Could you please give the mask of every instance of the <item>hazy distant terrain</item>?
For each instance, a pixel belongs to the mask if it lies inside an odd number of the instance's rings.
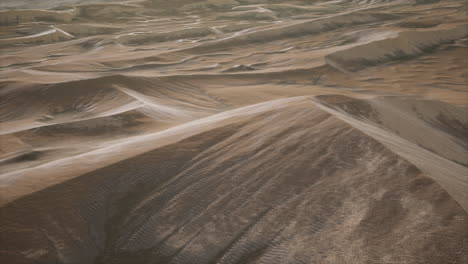
[[[52,0],[48,1],[5,0],[0,3],[0,263],[263,263],[333,263],[468,263],[468,22],[468,3],[464,1],[407,0],[275,1],[271,0],[133,1]]]

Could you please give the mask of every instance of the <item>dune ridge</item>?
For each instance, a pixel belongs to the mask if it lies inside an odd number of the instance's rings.
[[[14,38],[0,40],[0,45],[24,44],[39,43],[49,43],[56,42],[75,38],[72,35],[58,28],[52,26],[50,29],[33,35]]]
[[[325,57],[327,63],[343,71],[356,71],[371,66],[395,60],[399,60],[411,58],[430,52],[441,45],[468,37],[468,25],[459,25],[451,29],[446,29],[426,31],[405,31],[400,33],[394,38],[389,38],[384,40],[380,40],[361,45],[344,50],[336,52]]]
[[[202,52],[208,50],[213,50],[220,49],[234,45],[239,45],[253,43],[259,43],[297,36],[302,36],[310,34],[315,34],[336,29],[341,27],[389,20],[398,18],[396,15],[381,13],[374,13],[354,12],[356,13],[343,14],[322,18],[315,19],[290,25],[283,27],[271,29],[261,30],[234,37],[221,40],[211,43],[204,44],[184,51],[187,52]]]
[[[468,170],[466,162],[468,158],[468,151],[466,147],[466,137],[462,134],[457,133],[457,128],[466,131],[468,123],[468,109],[464,108],[453,109],[452,105],[445,105],[438,102],[413,102],[414,99],[380,98],[369,101],[355,100],[344,97],[334,96],[319,96],[317,101],[329,111],[335,113],[345,121],[381,142],[410,162],[414,164],[424,171],[453,196],[464,209],[468,212],[468,197],[465,191],[468,187]],[[457,120],[461,123],[450,123],[445,120]],[[444,127],[449,124],[455,126],[450,128]]]
[[[125,264],[129,263],[208,264],[304,264],[312,263],[415,264],[468,263],[468,136],[468,86],[466,81],[468,65],[467,2],[454,0],[347,0],[341,1],[213,0],[82,0],[44,1],[4,0],[0,2],[0,216],[0,263]]]
[[[467,230],[466,221],[450,221],[450,228],[437,225],[441,212],[426,211],[422,208],[443,198],[446,208],[450,203],[451,212],[457,211],[457,217],[462,219],[467,215],[458,204],[450,201],[444,191],[421,171],[367,135],[315,106],[309,97],[247,107],[227,115],[236,118],[230,123],[207,121],[209,129],[160,148],[134,156],[61,184],[55,185],[32,194],[30,199],[19,199],[0,209],[13,217],[17,207],[30,208],[43,199],[51,199],[51,194],[65,197],[59,205],[60,217],[77,220],[67,222],[69,232],[77,232],[84,228],[91,228],[88,238],[79,242],[73,239],[71,233],[65,233],[54,226],[57,220],[36,222],[47,229],[47,237],[53,238],[51,247],[63,253],[55,255],[48,250],[38,258],[52,260],[77,259],[85,262],[96,261],[100,263],[134,261],[144,263],[147,258],[165,262],[185,263],[194,259],[202,263],[215,259],[241,261],[249,256],[249,250],[263,249],[260,259],[289,259],[292,253],[294,259],[353,259],[363,261],[378,261],[388,245],[392,244],[396,251],[429,261],[447,259],[441,254],[434,255],[422,249],[438,241],[451,258],[462,261],[465,257],[457,245],[463,240],[463,233],[448,230]],[[386,219],[400,223],[392,231],[405,233],[409,227],[423,230],[437,236],[437,240],[417,240],[421,247],[411,249],[398,244],[390,237],[378,243],[367,240],[353,250],[332,254],[334,247],[320,248],[324,255],[292,245],[299,239],[331,240],[337,245],[373,232],[384,221],[360,206],[370,203],[373,210],[381,210],[380,203],[385,203],[392,216]],[[2,224],[2,230],[15,238],[34,237],[39,240],[47,238],[39,231],[31,230],[21,236],[15,236],[9,224]],[[88,190],[84,196],[62,195],[60,190],[71,190],[75,188]],[[287,220],[292,218],[303,225],[302,231],[297,234]],[[308,210],[320,210],[324,214],[311,221],[306,217]],[[211,245],[212,253],[196,251],[198,244]],[[141,141],[137,144],[145,144],[158,139],[160,132]],[[160,161],[150,167],[134,165],[156,159]],[[334,235],[344,224],[350,230],[340,236]],[[126,171],[127,165],[136,168],[129,174],[119,174],[114,171]],[[289,254],[275,252],[275,247],[289,248]],[[278,232],[267,232],[269,224],[279,227]],[[309,163],[311,155],[323,156],[315,162]],[[172,148],[181,148],[165,159],[161,155],[168,155]],[[110,203],[116,206],[113,212],[104,210]],[[199,198],[195,204],[186,202],[195,196]],[[182,131],[190,131],[189,127],[196,127],[197,121]],[[244,152],[251,153],[252,157],[236,154]],[[346,187],[352,184],[358,188],[353,191]],[[288,162],[293,156],[299,159],[293,163]],[[270,155],[280,155],[285,157],[272,159]],[[232,210],[237,214],[226,214],[225,210]],[[347,215],[349,221],[342,222],[343,215]],[[66,216],[76,214],[82,217],[70,218]],[[206,221],[217,227],[211,230]],[[141,217],[139,211],[144,211],[147,217]],[[418,222],[417,227],[405,222]],[[237,183],[240,187],[232,189],[231,185]],[[241,191],[240,186],[252,186]],[[208,198],[206,188],[212,189]],[[360,255],[354,253],[364,251],[368,253]],[[279,127],[278,122],[289,124]],[[205,140],[218,142],[205,144]],[[363,190],[371,193],[363,196]],[[86,243],[91,237],[94,243]],[[369,155],[370,159],[359,159]],[[367,183],[362,185],[363,176]],[[250,197],[256,197],[253,204]],[[18,225],[28,225],[27,221]],[[335,164],[330,167],[322,164]],[[279,241],[272,244],[266,241]]]
[[[4,134],[48,125],[108,116],[144,107],[146,113],[163,120],[175,115],[185,121],[187,117],[194,119],[204,113],[212,113],[226,107],[223,102],[219,102],[205,93],[197,92],[196,88],[174,84],[169,82],[161,81],[157,78],[130,77],[119,75],[91,79],[36,86],[32,89],[27,87],[19,90],[4,93],[2,97],[6,99],[0,105],[0,119],[4,124],[4,131],[0,132]],[[21,111],[14,112],[9,110],[20,106]],[[34,104],[29,103],[34,100]]]
[[[77,15],[77,11],[73,9],[69,10],[56,10],[58,11],[50,10],[41,10],[33,9],[29,10],[26,9],[22,10],[0,10],[0,25],[11,25],[28,22],[43,21],[69,22]]]

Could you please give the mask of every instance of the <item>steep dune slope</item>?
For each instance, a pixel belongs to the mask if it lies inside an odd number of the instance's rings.
[[[42,1],[2,0],[0,4],[0,235],[0,263],[125,264],[129,263],[188,264],[295,264],[324,263],[413,264],[468,263],[468,86],[467,79],[468,59],[468,2],[456,0],[336,0],[279,0],[46,0]]]
[[[309,98],[276,102],[274,109],[250,107],[249,115],[240,115],[228,124],[214,123],[204,132],[130,158],[53,186],[19,199],[2,208],[2,232],[10,238],[8,255],[4,255],[5,260],[20,259],[25,263],[40,261],[75,263],[147,263],[148,259],[165,263],[305,263],[311,262],[332,263],[348,262],[369,263],[384,263],[390,261],[413,263],[439,263],[447,259],[462,262],[468,257],[462,252],[468,230],[467,214],[443,189],[412,164],[402,159],[379,142],[330,114],[317,108]],[[149,144],[159,138],[155,137],[139,144]],[[185,131],[193,129],[196,124],[186,126]],[[48,203],[56,198],[60,197],[60,202]]]
[[[109,112],[120,112],[118,108],[135,108],[138,104],[135,105],[135,100],[116,90],[106,85],[99,86],[99,82],[87,81],[69,82],[62,84],[40,85],[28,85],[22,89],[16,89],[12,91],[6,91],[1,94],[4,99],[1,103],[1,119],[3,123],[3,133],[10,133],[15,131],[22,130],[45,125],[95,117],[103,113]],[[12,111],[17,108],[19,111]],[[24,127],[20,125],[24,123]]]
[[[356,71],[371,66],[394,60],[401,60],[416,57],[435,49],[443,44],[453,42],[468,37],[468,25],[459,25],[453,28],[437,30],[423,31],[408,31],[398,34],[397,37],[372,42],[345,50],[334,53],[326,56],[326,62],[342,70],[349,71]]]
[[[184,52],[202,52],[208,50],[212,51],[213,50],[224,49],[229,46],[251,44],[261,43],[274,40],[283,39],[298,36],[304,36],[313,34],[317,34],[343,27],[376,22],[380,22],[397,18],[398,17],[390,14],[355,12],[357,13],[344,14],[311,20],[309,21],[297,23],[283,27],[276,28],[257,31],[243,35],[233,37],[211,43],[204,44],[190,49]]]
[[[4,25],[24,23],[25,22],[46,21],[69,22],[75,17],[78,11],[74,9],[64,10],[51,10],[29,9],[20,9],[18,10],[4,10],[0,11],[0,15],[1,19],[0,23]]]
[[[73,36],[66,32],[60,29],[53,27],[43,32],[28,36],[20,37],[5,39],[0,40],[0,45],[25,44],[29,44],[34,43],[32,44],[51,43],[66,40],[73,39]]]
[[[336,114],[345,121],[378,140],[403,157],[417,166],[440,184],[446,190],[468,211],[468,196],[466,192],[468,188],[468,141],[466,135],[468,120],[468,109],[463,107],[457,107],[439,102],[406,98],[379,98],[371,100],[359,100],[341,96],[319,96],[316,100],[329,111]]]
[[[117,114],[139,108],[150,115],[164,121],[181,121],[192,120],[207,113],[213,113],[226,106],[215,99],[193,87],[166,82],[157,78],[141,78],[116,75],[93,79],[51,84],[28,84],[19,89],[6,90],[1,94],[4,99],[0,103],[0,119],[3,123],[0,133],[4,134],[37,127],[108,116]]]
[[[95,150],[121,140],[151,133],[227,109],[227,104],[188,84],[154,78],[119,76],[109,76],[100,78],[52,84],[28,84],[10,91],[6,90],[2,95],[6,100],[0,102],[0,118],[2,122],[0,132],[8,142],[10,137],[26,143],[28,147],[24,148],[5,147],[5,151],[0,156],[0,173],[2,174],[34,167],[66,157],[77,155]]]

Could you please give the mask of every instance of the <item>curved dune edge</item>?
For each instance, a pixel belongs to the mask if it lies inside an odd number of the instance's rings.
[[[78,13],[77,9],[73,9],[61,11],[48,10],[32,9],[21,9],[19,10],[5,10],[0,11],[0,25],[9,25],[28,22],[43,21],[68,22],[70,22]]]
[[[56,184],[94,170],[159,147],[174,143],[183,139],[214,128],[228,125],[248,117],[256,113],[270,110],[302,100],[308,97],[298,97],[278,100],[240,108],[233,110],[217,114],[180,125],[154,134],[135,137],[129,139],[122,143],[73,157],[66,158],[42,165],[38,167],[8,174],[2,175],[0,186],[3,195],[1,204],[4,204],[23,195],[42,189],[52,184]],[[9,190],[8,185],[15,183],[15,191]],[[33,178],[27,175],[35,175]]]
[[[396,37],[375,41],[336,52],[325,56],[326,62],[330,65],[345,72],[350,71],[356,71],[361,70],[367,67],[373,66],[391,61],[413,58],[428,53],[441,45],[468,37],[468,24],[456,26],[450,29],[446,29],[423,31],[406,31],[398,33]]]
[[[147,33],[127,35],[122,36],[117,38],[117,42],[129,45],[139,45],[147,43],[152,43],[170,41],[174,40],[191,38],[198,37],[202,37],[210,35],[215,33],[214,31],[208,28],[190,28],[186,29],[182,29],[175,31],[160,33]]]
[[[42,32],[29,36],[20,37],[7,39],[0,39],[0,45],[6,45],[27,44],[35,44],[50,43],[67,40],[73,39],[75,37],[57,27],[51,26],[49,30]]]
[[[318,96],[315,100],[321,108],[337,117],[382,143],[394,152],[415,165],[438,183],[468,212],[468,195],[466,191],[468,187],[468,151],[466,138],[454,139],[454,136],[437,131],[437,125],[423,127],[415,123],[422,121],[411,118],[405,120],[405,115],[400,112],[402,106],[398,104],[398,100],[390,109],[379,109],[382,100],[374,99],[377,106],[368,104],[367,100],[351,99],[341,96]],[[455,114],[451,119],[454,125],[460,122],[468,128],[468,108],[458,108],[447,104],[443,107],[456,108],[449,112]],[[444,110],[428,107],[425,112],[414,113],[414,115],[424,115],[428,119],[434,120],[436,116],[433,109],[440,115]],[[351,104],[366,106],[359,110],[365,117],[348,112]],[[413,135],[408,134],[401,130],[397,130],[390,125],[398,125],[409,130],[414,128]],[[393,118],[393,123],[384,117],[381,116],[386,114],[388,118]],[[443,157],[445,153],[456,154],[448,157]],[[337,104],[336,100],[341,101],[346,103],[342,105]],[[407,105],[417,105],[410,101]],[[377,118],[368,117],[376,114]],[[429,105],[434,102],[428,101]],[[393,117],[391,111],[395,112]],[[345,104],[349,104],[348,109]]]
[[[468,66],[467,0],[297,0],[287,1],[269,0],[0,0],[0,15],[0,176],[0,263],[129,264],[345,264],[419,264],[468,263],[468,135],[468,91],[466,70]]]
[[[36,167],[2,175],[1,184],[5,195],[2,199],[2,205],[21,196],[94,170],[112,164],[153,149],[165,146],[218,127],[223,127],[235,123],[259,113],[287,107],[299,102],[306,101],[312,97],[302,96],[262,103],[224,112],[190,122],[152,134],[132,137],[121,143],[79,155],[50,162]],[[392,127],[386,127],[381,123],[387,120],[366,120],[348,109],[336,109],[328,101],[343,100],[350,103],[358,102],[358,112],[367,115],[375,114],[379,107],[372,109],[367,100],[354,99],[344,96],[332,95],[330,96],[318,96],[314,101],[324,110],[381,142],[395,152],[419,167],[443,186],[467,211],[468,199],[464,191],[468,183],[467,173],[468,169],[460,163],[467,162],[468,158],[466,148],[460,148],[450,135],[437,133],[425,135],[427,141],[414,141],[418,138],[406,137]],[[452,106],[451,112],[461,111],[453,118],[464,118],[466,112],[464,108],[458,109]],[[403,128],[415,120],[413,119],[399,119],[400,124]],[[456,163],[448,157],[444,157],[444,153],[454,154],[461,159]],[[441,145],[450,148],[452,143],[452,149],[438,149],[434,142],[437,137]],[[7,187],[14,183],[16,187],[14,193]],[[395,112],[396,108],[384,109],[383,111]]]
[[[184,121],[193,120],[225,109],[226,105],[205,93],[199,89],[173,81],[167,81],[161,78],[132,77],[119,75],[114,75],[90,79],[50,84],[42,84],[2,93],[2,97],[6,99],[0,102],[0,119],[3,123],[0,134],[12,133],[34,128],[92,119],[100,117],[110,116],[140,108],[149,115],[160,121]]]
[[[241,35],[231,37],[224,39],[206,43],[190,48],[181,50],[176,52],[194,53],[220,50],[229,47],[248,44],[261,43],[293,37],[317,34],[337,29],[342,27],[379,22],[396,19],[399,16],[385,13],[374,13],[357,11],[348,13],[335,15],[323,18],[313,19],[303,22],[297,22],[293,24],[277,28],[260,30],[251,32]]]
[[[402,256],[428,263],[439,263],[448,258],[462,262],[467,256],[459,249],[466,241],[468,214],[437,184],[423,172],[356,127],[356,121],[350,121],[317,107],[308,96],[273,101],[226,112],[76,157],[51,163],[16,175],[10,174],[3,177],[26,189],[42,182],[44,188],[2,205],[1,231],[10,238],[11,246],[5,260],[20,259],[28,263],[41,260],[58,261],[68,260],[83,263],[144,263],[149,259],[160,262],[201,263],[232,261],[241,262],[255,252],[259,262],[274,258],[285,262],[300,259],[316,261],[353,259],[359,262],[390,260],[397,261]],[[86,170],[73,170],[76,163]],[[428,252],[427,247],[436,248]],[[304,242],[307,246],[297,247]]]

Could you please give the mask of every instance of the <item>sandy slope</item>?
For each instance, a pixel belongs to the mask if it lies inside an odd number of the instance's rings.
[[[134,153],[118,162],[57,184],[53,174],[62,172],[60,162],[43,166],[39,181],[50,181],[48,187],[2,207],[2,233],[8,234],[10,249],[5,259],[19,259],[30,256],[46,261],[116,263],[145,263],[149,260],[166,263],[207,263],[214,261],[221,263],[244,263],[248,261],[291,264],[295,261],[333,263],[339,262],[380,263],[387,261],[405,261],[409,263],[440,263],[449,258],[462,263],[468,256],[460,250],[467,241],[468,219],[465,211],[427,174],[399,156],[370,136],[314,105],[312,98],[304,98],[274,102],[239,110],[187,124],[181,132],[176,126],[170,134],[162,132],[126,143],[121,149],[143,149],[150,144],[154,149],[138,155]],[[26,183],[31,172],[8,176],[19,187],[37,188]],[[165,137],[179,133],[178,142],[164,145]],[[89,166],[102,167],[97,161],[89,157]],[[60,202],[46,203],[59,198]]]
[[[467,4],[463,1],[399,0],[290,1],[256,0],[177,0],[117,1],[77,0],[32,2],[4,0],[0,8],[0,263],[375,263],[468,263],[468,168],[468,60]]]

